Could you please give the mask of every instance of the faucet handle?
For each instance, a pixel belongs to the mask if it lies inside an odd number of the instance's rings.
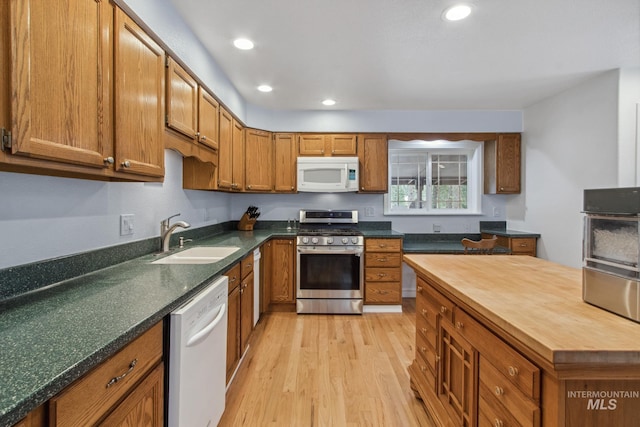
[[[168,227],[171,219],[173,218],[182,215],[179,213],[172,215],[167,218],[162,220],[161,223],[162,226],[167,227]]]

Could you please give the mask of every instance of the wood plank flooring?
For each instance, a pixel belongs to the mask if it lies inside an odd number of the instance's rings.
[[[415,299],[406,299],[403,304],[403,313],[369,313],[362,315],[301,315],[283,312],[266,313],[256,327],[250,347],[227,394],[226,410],[218,426],[284,426],[309,427],[340,426],[412,426],[433,427],[434,423],[410,388],[407,368],[414,356],[415,338]]]

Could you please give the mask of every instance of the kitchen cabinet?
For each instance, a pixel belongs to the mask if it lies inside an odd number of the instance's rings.
[[[253,269],[253,252],[248,255],[239,263],[232,267],[226,274],[228,278],[228,309],[226,373],[226,380],[228,384],[237,368],[238,364],[245,352],[248,346],[249,339],[253,330],[253,280],[254,276]]]
[[[526,255],[536,257],[537,255],[537,238],[533,237],[517,237],[497,236],[497,245],[511,249],[511,255]],[[493,234],[482,233],[482,238],[492,238]]]
[[[232,176],[233,180],[232,189],[236,191],[243,191],[245,187],[245,129],[241,123],[234,119],[232,127]]]
[[[486,425],[507,425],[540,426],[540,370],[506,343],[500,339],[439,291],[425,278],[418,276],[416,283],[416,357],[410,369],[412,387],[423,400],[437,420],[442,424],[448,423],[465,426]]]
[[[360,187],[359,192],[386,193],[388,189],[388,144],[386,135],[371,134],[373,135],[360,134],[357,140],[357,150],[359,161],[359,181]]]
[[[367,238],[365,241],[365,264],[364,305],[396,304],[398,305],[402,303],[402,239],[381,239]]]
[[[298,152],[300,156],[353,156],[357,155],[357,139],[355,134],[298,134]]]
[[[516,194],[521,192],[521,139],[520,134],[498,134],[495,140],[484,141],[484,190],[485,194]]]
[[[273,157],[274,171],[274,191],[280,193],[291,193],[296,192],[297,171],[295,135],[290,133],[277,133],[273,135],[274,153]]]
[[[46,408],[47,404],[43,404],[33,410],[26,416],[24,418],[14,425],[14,427],[43,427],[47,426],[46,419]]]
[[[188,140],[212,150],[218,150],[218,124],[219,102],[183,68],[173,59],[167,56],[166,67],[166,84],[167,88],[166,103],[166,126],[182,135]]]
[[[244,188],[244,129],[241,123],[236,120],[233,116],[222,107],[220,107],[219,122],[219,158],[217,172],[218,170],[218,188],[223,190],[232,191],[242,191]]]
[[[164,406],[163,393],[164,364],[162,362],[163,340],[163,329],[161,321],[117,353],[71,385],[49,401],[49,425],[57,427],[83,425],[134,425],[154,427],[160,427],[164,424],[163,415]]]
[[[265,131],[254,129],[246,129],[245,134],[245,160],[244,164],[246,181],[246,185],[245,189],[252,192],[256,191],[271,192],[274,188],[274,146],[271,133]]]
[[[294,309],[293,305],[296,299],[295,294],[295,261],[296,257],[294,240],[291,238],[283,238],[281,239],[272,239],[266,244],[265,259],[265,277],[268,283],[264,285],[269,286],[269,296],[270,306],[272,310],[284,309],[287,307]]]
[[[0,127],[11,135],[0,154],[0,169],[13,171],[104,180],[161,181],[164,175],[164,144],[162,139],[164,108],[164,51],[119,8],[108,2],[62,0],[54,2],[15,1],[2,3],[0,14],[8,25],[3,28],[1,66],[9,78],[4,79],[0,101]]]

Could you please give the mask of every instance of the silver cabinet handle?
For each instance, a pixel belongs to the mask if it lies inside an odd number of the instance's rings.
[[[110,156],[104,159],[104,163],[110,164],[114,164],[114,158]]]
[[[123,163],[121,165],[126,168],[129,168],[131,165],[130,161],[126,160],[128,161],[121,162]]]
[[[136,359],[132,360],[129,366],[129,369],[124,373],[118,376],[113,378],[107,383],[106,387],[108,388],[115,384],[123,379],[132,372],[136,365],[138,361],[139,360]]]

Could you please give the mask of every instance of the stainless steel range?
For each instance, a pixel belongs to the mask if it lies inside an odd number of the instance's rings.
[[[358,229],[358,211],[316,210],[300,210],[300,226],[297,237],[297,284],[296,289],[297,313],[361,314],[363,310],[364,240],[362,233]]]

